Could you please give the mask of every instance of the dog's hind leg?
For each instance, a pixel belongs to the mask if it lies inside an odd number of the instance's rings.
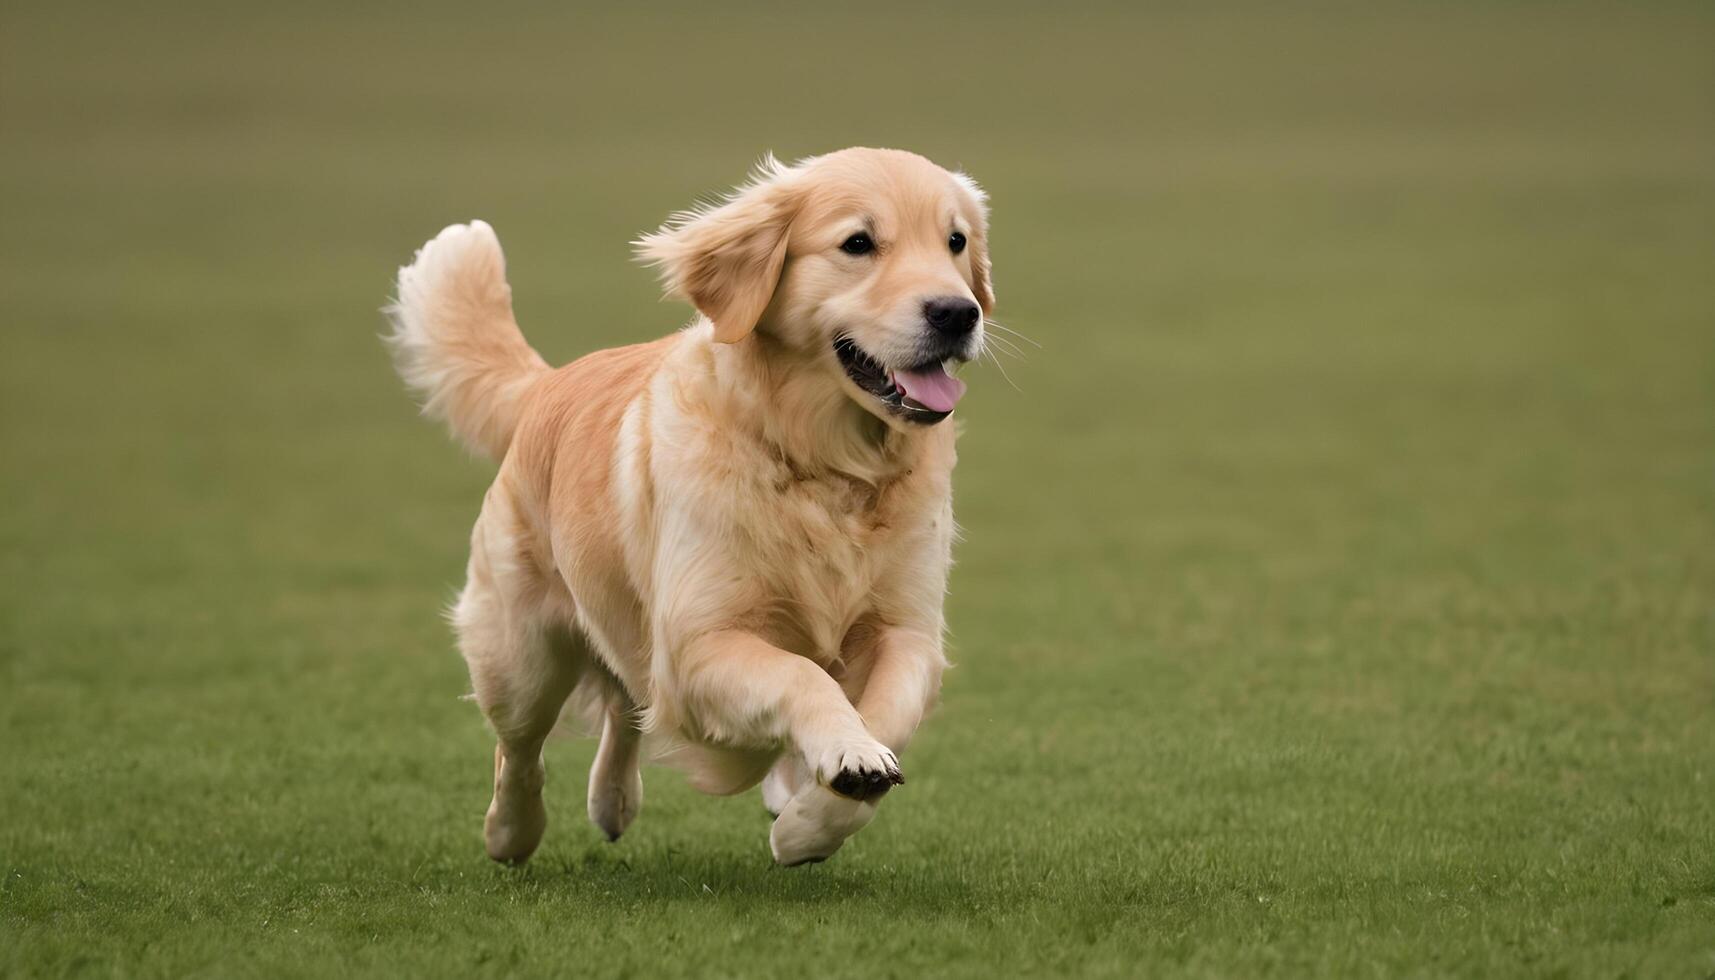
[[[536,570],[518,559],[516,540],[492,529],[507,527],[504,503],[492,493],[474,534],[468,579],[453,616],[478,703],[498,738],[494,763],[494,794],[484,822],[486,850],[494,860],[513,864],[527,859],[539,845],[548,822],[541,794],[546,780],[541,748],[557,722],[563,705],[589,663],[583,642],[566,627],[543,616]]]
[[[621,693],[607,704],[600,744],[590,771],[588,791],[588,812],[590,820],[612,841],[617,840],[638,814],[642,800],[642,783],[640,769],[641,720],[637,708]]]
[[[500,638],[464,641],[468,659],[474,650],[483,650],[471,662],[471,675],[477,699],[497,736],[494,770],[494,795],[483,825],[488,856],[499,862],[516,863],[525,860],[538,848],[548,821],[542,795],[546,775],[541,748],[557,722],[560,710],[578,677],[575,645],[550,635],[550,630],[525,630]],[[480,631],[463,631],[468,637]]]

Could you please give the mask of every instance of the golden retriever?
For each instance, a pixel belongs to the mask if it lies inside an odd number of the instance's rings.
[[[763,782],[774,860],[789,865],[825,859],[872,819],[881,796],[903,780],[898,757],[937,696],[944,667],[942,606],[955,528],[950,504],[955,432],[946,422],[965,387],[948,369],[978,356],[992,302],[984,195],[973,181],[905,151],[853,148],[784,165],[772,159],[719,205],[680,213],[637,243],[639,253],[699,315],[679,332],[650,343],[603,351],[553,369],[528,345],[514,319],[499,241],[484,222],[447,227],[399,271],[389,341],[403,379],[464,443],[501,463],[473,530],[467,580],[452,615],[478,703],[497,736],[493,798],[484,823],[487,854],[503,863],[527,860],[545,833],[543,745],[563,712],[577,712],[602,738],[587,788],[590,820],[616,840],[640,811],[642,738],[706,792],[729,795]]]

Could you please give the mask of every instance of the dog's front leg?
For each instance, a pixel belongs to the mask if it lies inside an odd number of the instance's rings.
[[[888,628],[881,632],[875,647],[874,658],[858,702],[859,712],[871,733],[896,753],[901,753],[937,699],[946,662],[938,632],[900,628]]]
[[[902,779],[895,753],[871,734],[858,711],[835,680],[815,662],[776,647],[748,632],[725,630],[704,634],[685,644],[674,661],[673,679],[678,707],[693,730],[712,741],[743,745],[787,744],[804,759],[807,779],[773,825],[771,844],[775,860],[788,866],[825,859],[875,815],[874,800]]]
[[[909,741],[937,699],[946,662],[937,629],[867,628],[855,646],[849,644],[843,652],[854,667],[841,682],[849,699],[856,703],[870,733],[898,755],[903,753]],[[804,765],[795,753],[788,753],[779,759],[762,785],[765,807],[777,817],[808,780]]]
[[[815,662],[771,645],[753,634],[735,629],[704,633],[684,645],[673,666],[678,705],[695,731],[711,741],[742,746],[765,746],[788,742],[804,757],[810,777],[841,795],[862,799],[879,795],[902,780],[896,754],[870,733],[862,717],[834,679]]]
[[[857,697],[859,712],[871,734],[895,752],[901,752],[936,699],[946,664],[938,633],[903,629],[887,629],[877,636],[861,692]],[[882,793],[873,793],[859,799],[841,795],[805,778],[792,785],[799,768],[796,758],[786,757],[771,776],[775,786],[765,785],[765,799],[787,797],[780,805],[770,839],[777,860],[786,865],[825,859],[874,818]]]

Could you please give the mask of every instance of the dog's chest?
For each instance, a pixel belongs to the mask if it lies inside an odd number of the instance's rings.
[[[898,538],[895,492],[844,478],[803,478],[788,473],[768,486],[776,505],[752,528],[752,540],[758,548],[772,615],[771,630],[780,632],[782,645],[825,662],[837,656],[844,636],[853,623],[869,609],[877,581],[896,554]]]

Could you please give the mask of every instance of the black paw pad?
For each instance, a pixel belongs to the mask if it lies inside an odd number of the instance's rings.
[[[835,793],[857,800],[866,801],[877,799],[884,795],[894,786],[904,782],[904,777],[896,770],[878,771],[846,769],[841,771],[830,781],[829,786]]]

